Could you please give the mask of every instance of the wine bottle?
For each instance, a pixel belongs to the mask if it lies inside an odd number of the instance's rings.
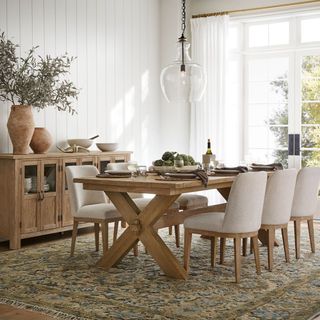
[[[211,144],[210,139],[208,139],[207,145],[207,149],[206,154],[211,155],[212,155]]]

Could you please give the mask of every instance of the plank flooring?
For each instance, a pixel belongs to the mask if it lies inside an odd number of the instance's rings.
[[[51,317],[50,316],[35,312],[28,311],[23,309],[19,309],[8,305],[0,304],[0,320],[51,320],[55,319]]]

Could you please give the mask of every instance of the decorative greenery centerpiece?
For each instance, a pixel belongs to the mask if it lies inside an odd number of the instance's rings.
[[[151,169],[149,170],[154,171],[160,173],[167,172],[188,171],[192,171],[197,169],[199,164],[195,162],[195,161],[192,156],[185,154],[179,154],[178,152],[174,151],[168,151],[164,152],[161,158],[152,162],[153,166],[149,168]]]
[[[67,111],[73,114],[75,110],[72,106],[72,101],[78,97],[79,91],[67,77],[69,73],[71,62],[75,59],[64,54],[58,57],[52,57],[49,55],[42,57],[36,54],[37,47],[33,47],[27,52],[26,57],[19,57],[16,52],[19,46],[7,39],[4,33],[0,33],[0,100],[5,101],[9,101],[13,104],[7,125],[10,138],[13,143],[13,154],[24,154],[28,153],[30,143],[32,138],[32,150],[46,150],[48,146],[49,141],[44,141],[43,137],[50,135],[48,132],[38,132],[37,137],[33,139],[34,127],[34,122],[31,107],[37,108],[39,110],[49,106],[53,106],[60,110]],[[38,148],[37,144],[42,145],[46,145],[46,148]]]
[[[72,106],[72,100],[77,98],[79,91],[65,76],[69,73],[71,63],[74,59],[73,57],[69,58],[66,54],[59,57],[52,57],[48,55],[41,57],[35,54],[37,47],[30,48],[25,58],[17,56],[16,50],[19,46],[6,38],[4,33],[1,33],[0,38],[0,99],[4,101],[8,100],[14,105],[30,105],[38,109],[42,109],[48,106],[54,106],[59,110],[68,111],[74,114],[75,110]]]

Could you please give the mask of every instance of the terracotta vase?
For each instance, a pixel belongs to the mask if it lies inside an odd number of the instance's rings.
[[[52,137],[50,133],[46,128],[40,127],[35,127],[33,135],[30,144],[30,146],[34,153],[38,154],[45,153],[48,151],[51,146],[53,142],[53,141]]]
[[[7,124],[8,131],[13,147],[13,154],[27,154],[29,151],[29,146],[34,130],[34,126],[35,126],[34,122],[33,117],[31,106],[25,105],[12,105],[10,115]]]

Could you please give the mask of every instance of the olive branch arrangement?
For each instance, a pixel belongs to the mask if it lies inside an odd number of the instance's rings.
[[[3,31],[0,35],[0,100],[5,101],[9,101],[15,105],[31,105],[39,110],[49,106],[53,106],[60,110],[69,112],[73,114],[76,112],[72,105],[73,100],[77,99],[79,91],[72,82],[67,79],[72,61],[74,61],[75,57],[69,57],[65,54],[59,57],[52,57],[47,54],[44,58],[36,54],[37,47],[32,47],[27,53],[25,58],[17,56],[16,51],[19,45],[14,44],[11,40],[7,39]]]

